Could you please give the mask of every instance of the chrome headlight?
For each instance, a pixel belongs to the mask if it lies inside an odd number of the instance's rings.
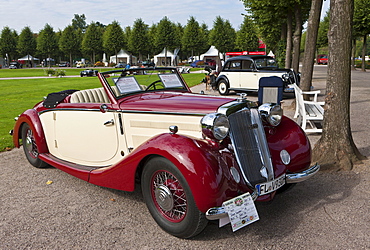
[[[229,122],[227,116],[223,114],[217,113],[211,113],[203,117],[201,121],[202,129],[203,134],[207,137],[212,138],[219,140],[221,140],[227,137],[229,130]]]
[[[278,126],[280,123],[283,115],[283,111],[280,105],[270,104],[271,103],[266,103],[262,105],[258,108],[262,118],[271,125],[274,126]]]
[[[288,74],[284,74],[283,73],[282,78],[285,82],[288,82],[289,80],[289,75]]]

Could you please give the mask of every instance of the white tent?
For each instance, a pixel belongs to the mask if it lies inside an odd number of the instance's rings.
[[[200,55],[200,60],[202,60],[206,62],[210,60],[215,60],[216,62],[223,58],[223,54],[218,51],[215,46],[211,46],[207,52],[203,54]]]
[[[38,61],[39,59],[34,57],[30,55],[27,55],[23,57],[18,59],[18,61],[29,61],[27,60],[33,61],[31,60],[35,61]]]
[[[167,53],[164,48],[163,51],[159,54],[154,56],[154,62],[156,66],[166,66],[164,65],[170,66],[174,66],[176,61],[177,57],[174,53],[168,50],[167,49]],[[166,61],[167,63],[167,64],[165,63]]]
[[[116,62],[116,55],[111,56],[110,58],[110,62],[113,63],[128,63],[134,65],[138,64],[137,63],[137,57],[133,56],[129,54],[125,51],[121,49],[117,55],[117,61],[119,62]],[[130,59],[131,57],[131,61]]]

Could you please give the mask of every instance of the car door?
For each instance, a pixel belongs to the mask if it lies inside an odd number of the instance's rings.
[[[120,143],[125,144],[124,136],[120,134],[118,114],[114,112],[100,112],[98,103],[87,109],[62,109],[55,111],[49,112],[48,117],[43,117],[43,121],[51,122],[54,131],[46,131],[48,147],[50,152],[58,158],[82,165],[93,166],[107,166],[115,163],[123,157],[118,152]],[[50,133],[54,135],[51,139]],[[123,144],[123,148],[127,147]]]
[[[227,78],[231,89],[239,88],[240,86],[240,77],[241,61],[239,60],[236,60],[232,61],[228,61],[223,70],[223,76],[224,74]]]
[[[240,75],[239,88],[243,89],[254,90],[258,90],[258,81],[259,83],[258,73],[254,65],[252,60],[242,60],[241,63],[241,70]]]

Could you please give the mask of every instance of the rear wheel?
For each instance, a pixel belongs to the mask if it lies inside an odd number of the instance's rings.
[[[38,150],[34,136],[34,132],[27,123],[22,126],[21,134],[23,146],[23,149],[26,157],[30,164],[38,168],[44,168],[49,166],[49,165],[38,158],[39,153]]]
[[[229,93],[229,85],[226,80],[223,79],[219,81],[218,86],[218,90],[221,95],[228,95]]]
[[[204,215],[198,210],[189,187],[185,179],[181,173],[171,161],[161,157],[156,157],[147,162],[142,175],[141,183],[144,200],[151,214],[160,227],[167,232],[177,237],[184,238],[189,238],[198,234],[204,229],[207,224],[207,220]]]

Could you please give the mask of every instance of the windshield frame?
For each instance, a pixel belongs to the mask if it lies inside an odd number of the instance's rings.
[[[188,92],[192,92],[188,86],[181,75],[175,67],[149,67],[147,68],[136,68],[122,69],[103,72],[99,73],[100,78],[103,84],[107,86],[110,91],[116,99],[120,99],[124,97],[133,95],[138,94],[161,91],[162,92],[169,91]],[[176,75],[176,78],[172,77],[178,85],[172,87],[163,83],[163,75]],[[163,86],[163,88],[155,89],[146,89],[149,85],[155,82],[159,83],[158,84]],[[121,91],[125,89],[124,84],[130,84],[131,86],[126,85],[126,87],[131,88],[131,90],[126,88],[127,92]],[[122,85],[117,86],[117,82]],[[127,80],[126,78],[132,78]]]

